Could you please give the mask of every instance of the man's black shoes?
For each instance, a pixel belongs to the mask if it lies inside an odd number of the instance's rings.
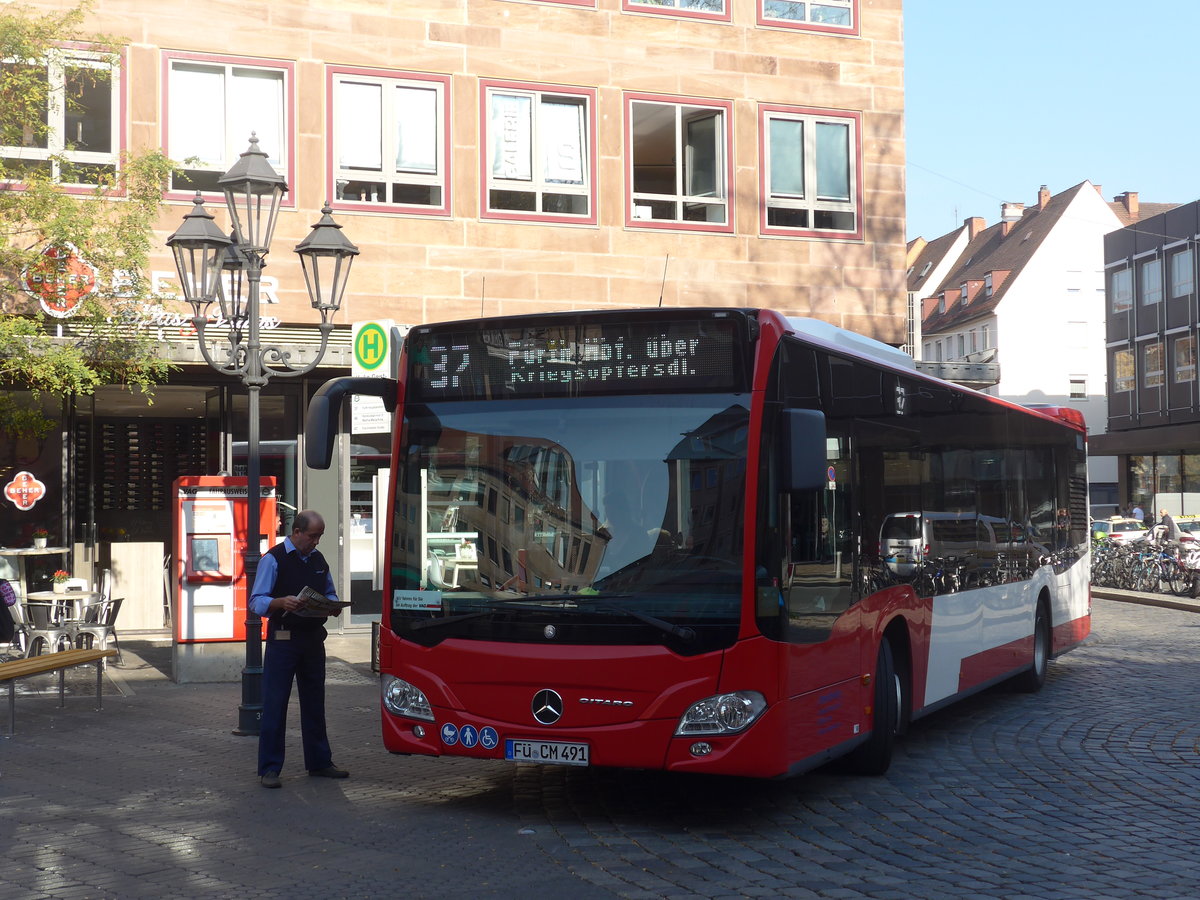
[[[349,772],[331,765],[321,769],[309,770],[308,775],[315,777],[319,777],[337,779],[349,778]]]

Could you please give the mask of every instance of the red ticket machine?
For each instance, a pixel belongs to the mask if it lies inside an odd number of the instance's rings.
[[[176,585],[175,644],[196,644],[204,642],[243,642],[246,637],[245,617],[250,586],[245,582],[244,553],[247,546],[248,504],[246,478],[225,476],[184,476],[174,481],[173,550]],[[260,479],[260,552],[266,553],[276,541],[277,525],[276,485],[274,477],[267,476]]]

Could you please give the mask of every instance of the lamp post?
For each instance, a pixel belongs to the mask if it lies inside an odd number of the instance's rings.
[[[295,377],[312,372],[325,354],[333,324],[330,319],[340,307],[357,247],[343,235],[326,202],[321,218],[294,251],[299,254],[311,305],[320,313],[321,344],[313,360],[304,366],[292,363],[292,351],[279,346],[262,346],[260,339],[260,282],[283,195],[288,191],[284,179],[274,171],[252,133],[249,147],[218,181],[223,190],[233,232],[227,237],[204,208],[199,191],[192,211],[184,216],[184,223],[166,242],[173,252],[183,292],[193,311],[192,321],[204,359],[217,372],[240,378],[248,393],[247,491],[248,495],[248,536],[244,556],[247,601],[245,663],[242,673],[242,701],[235,735],[259,735],[262,706],[262,645],[261,618],[251,610],[249,602],[260,558],[260,391],[272,376]],[[227,343],[210,349],[204,337],[210,307],[216,302],[229,329]],[[222,273],[229,275],[229,291],[222,284]]]

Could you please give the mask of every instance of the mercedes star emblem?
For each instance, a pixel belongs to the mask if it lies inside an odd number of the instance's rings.
[[[563,710],[563,700],[557,692],[549,689],[543,689],[536,693],[532,702],[531,707],[535,720],[541,724],[548,725],[556,723],[561,717]]]

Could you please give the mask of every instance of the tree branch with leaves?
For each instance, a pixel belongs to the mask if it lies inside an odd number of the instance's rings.
[[[152,387],[166,380],[172,367],[159,357],[155,337],[131,324],[129,309],[151,298],[144,275],[163,193],[173,165],[158,148],[114,153],[121,140],[108,111],[116,100],[113,79],[120,77],[123,41],[106,35],[89,33],[85,27],[88,2],[65,11],[43,12],[19,5],[0,7],[0,386],[31,391],[33,403],[24,405],[10,393],[0,405],[0,430],[15,436],[44,436],[50,427],[37,402],[43,393],[62,399],[91,393],[103,384],[121,384],[152,397]],[[23,286],[23,275],[38,265],[47,247],[73,246],[97,271],[96,286],[69,320],[49,317]],[[61,338],[52,325],[70,322]]]

